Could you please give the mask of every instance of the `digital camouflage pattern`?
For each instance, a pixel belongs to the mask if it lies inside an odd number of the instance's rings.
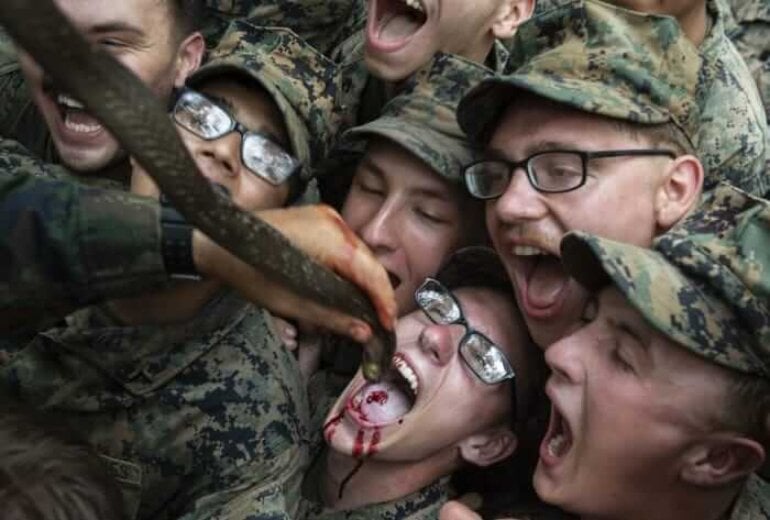
[[[765,107],[766,115],[770,120],[770,3],[766,0],[728,0],[727,3],[731,9],[731,17],[727,18],[726,32],[744,59],[757,85]]]
[[[674,18],[636,13],[594,0],[580,0],[541,13],[520,26],[511,45],[511,55],[506,74],[485,81],[462,100],[458,112],[459,125],[474,142],[483,143],[489,139],[495,123],[511,100],[515,89],[521,89],[587,112],[643,124],[673,123],[693,142],[698,126],[698,111],[694,98],[698,82],[701,60],[695,47],[683,36]]]
[[[738,499],[728,520],[765,520],[770,518],[770,485],[756,476],[751,476],[738,498]]]
[[[237,19],[250,19],[260,26],[284,27],[292,30],[322,53],[329,55],[336,46],[364,26],[366,15],[366,0],[205,0],[206,10],[206,18],[204,24],[204,33],[209,46],[214,47],[230,23]]]
[[[193,320],[175,325],[127,327],[118,325],[104,310],[91,307],[70,316],[65,327],[44,332],[0,369],[0,385],[4,399],[14,398],[59,418],[83,435],[109,461],[125,492],[128,518],[165,518],[294,519],[298,505],[301,480],[307,461],[307,404],[303,383],[296,362],[268,326],[267,313],[226,292],[208,303]]]
[[[748,68],[735,47],[725,33],[728,13],[725,6],[716,0],[709,0],[707,6],[713,22],[710,30],[699,48],[703,61],[699,86],[696,98],[700,114],[700,125],[695,136],[696,149],[706,171],[704,189],[711,189],[719,180],[725,180],[750,193],[762,196],[770,187],[770,180],[765,170],[768,141],[768,132],[765,112],[755,83]],[[766,34],[766,39],[770,39],[770,34]]]
[[[105,298],[134,294],[161,286],[167,279],[162,258],[159,222],[160,209],[156,201],[109,189],[85,185],[71,179],[63,168],[43,163],[15,141],[0,139],[0,251],[4,261],[4,277],[0,284],[0,308],[7,317],[36,310],[55,314]]]
[[[399,145],[421,160],[438,174],[454,183],[462,183],[462,167],[472,160],[472,150],[457,123],[455,115],[457,104],[464,94],[483,79],[492,77],[492,72],[484,66],[458,56],[446,54],[437,54],[433,61],[418,71],[408,79],[397,95],[388,102],[377,119],[369,123],[350,130],[342,137],[346,143],[366,141],[374,136],[385,138]]]
[[[211,77],[230,74],[244,75],[254,80],[264,88],[276,103],[283,116],[294,155],[304,163],[302,176],[306,181],[311,173],[311,165],[326,155],[339,126],[339,118],[336,113],[335,104],[339,78],[336,65],[289,29],[260,27],[248,21],[237,21],[232,23],[217,48],[210,53],[207,63],[189,78],[187,84],[193,87]]]
[[[561,244],[562,260],[568,272],[586,287],[596,289],[610,280],[652,326],[676,343],[711,361],[744,373],[770,378],[770,229],[770,202],[749,195],[725,183],[718,186],[701,207],[669,232],[656,238],[651,251],[578,232],[567,234]]]

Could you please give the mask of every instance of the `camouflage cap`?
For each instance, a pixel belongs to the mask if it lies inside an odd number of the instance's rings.
[[[557,7],[533,17],[519,28],[514,38],[507,73],[485,81],[466,96],[459,105],[458,116],[459,124],[473,142],[484,143],[488,141],[496,123],[511,100],[515,90],[523,90],[586,112],[642,124],[674,123],[692,142],[698,125],[698,114],[695,98],[701,59],[697,50],[681,31],[676,20],[672,17],[638,13],[595,0],[578,0]]]
[[[328,152],[332,139],[336,132],[339,118],[334,111],[338,77],[335,64],[287,28],[260,27],[245,21],[235,21],[230,26],[219,44],[210,54],[208,61],[188,79],[187,83],[191,88],[215,76],[236,74],[245,76],[258,82],[274,100],[283,116],[294,155],[303,163],[302,176],[306,181],[312,174],[311,166]]]
[[[651,325],[675,342],[716,363],[743,372],[770,378],[770,233],[770,202],[749,195],[726,184],[720,184],[701,208],[672,230],[656,239],[652,249],[645,249],[578,232],[568,234],[561,243],[562,259],[567,271],[586,287],[594,290],[611,281]]]
[[[462,183],[462,167],[472,159],[472,151],[455,118],[457,103],[466,92],[482,80],[492,76],[492,70],[458,56],[440,53],[435,56],[433,61],[415,73],[383,108],[380,117],[364,125],[350,129],[343,136],[343,146],[354,146],[374,136],[384,137],[408,150],[440,175],[456,183]]]

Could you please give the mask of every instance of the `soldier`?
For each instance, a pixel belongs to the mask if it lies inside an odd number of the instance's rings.
[[[27,54],[21,52],[19,63],[25,82],[20,82],[14,54],[7,49],[7,41],[2,51],[0,90],[0,135],[16,140],[43,159],[61,163],[73,172],[116,179],[126,183],[130,172],[128,160],[115,138],[69,94],[58,89]],[[106,0],[56,0],[56,4],[88,40],[111,54],[134,73],[162,100],[170,99],[173,88],[182,86],[187,75],[199,66],[205,47],[201,33],[197,31],[196,12],[200,10],[200,1],[184,0],[133,0],[117,3]]]
[[[765,106],[765,112],[770,120],[770,37],[770,4],[764,0],[735,0],[727,2],[732,9],[732,16],[731,23],[727,29],[728,35],[746,62],[756,83]]]
[[[550,427],[542,443],[534,484],[541,498],[586,517],[643,518],[761,519],[770,516],[770,488],[752,473],[762,466],[770,445],[770,362],[766,337],[770,322],[766,256],[769,204],[726,185],[715,190],[709,203],[672,231],[656,239],[652,251],[581,233],[571,233],[561,244],[566,269],[594,294],[583,314],[584,327],[553,345],[545,355],[553,373],[546,388],[553,405]]]
[[[730,8],[719,0],[679,0],[674,2],[658,3],[645,0],[613,0],[612,3],[640,11],[671,15],[677,18],[686,36],[697,46],[703,61],[700,83],[696,97],[700,114],[700,125],[694,139],[694,143],[707,174],[706,189],[710,189],[718,179],[724,179],[751,193],[761,195],[770,188],[766,170],[768,134],[763,105],[750,71],[726,33],[731,17]],[[753,8],[744,6],[742,12]],[[766,42],[768,34],[763,34]]]
[[[454,255],[435,280],[429,278],[415,293],[418,309],[402,317],[397,324],[398,347],[393,361],[398,373],[393,381],[368,385],[358,373],[337,400],[330,394],[332,406],[319,406],[314,413],[314,432],[326,442],[304,482],[303,495],[308,518],[395,518],[435,518],[439,507],[446,500],[449,475],[467,465],[486,467],[509,456],[523,443],[521,436],[542,382],[543,361],[527,334],[505,281],[506,275],[494,253],[487,248],[467,248]],[[310,394],[325,394],[323,373],[311,380]]]
[[[698,203],[704,173],[690,143],[698,131],[697,108],[693,98],[700,68],[699,58],[672,18],[637,14],[602,3],[586,0],[548,11],[521,28],[514,43],[516,62],[523,64],[515,73],[483,82],[463,99],[457,112],[461,126],[474,141],[487,147],[483,158],[465,168],[466,181],[473,195],[487,199],[487,227],[516,289],[517,301],[536,343],[544,348],[563,335],[577,320],[584,305],[585,293],[560,267],[558,246],[563,234],[576,228],[641,245],[649,245],[653,237],[673,225]]]
[[[66,420],[86,435],[90,443],[110,460],[124,491],[127,518],[227,517],[248,519],[256,512],[284,511],[293,518],[298,503],[289,499],[301,480],[307,461],[307,406],[302,378],[291,354],[276,340],[266,319],[268,314],[209,281],[175,286],[171,291],[84,309],[68,317],[66,326],[41,333],[1,369],[5,394]],[[290,31],[278,28],[262,29],[238,21],[210,61],[191,78],[171,113],[186,137],[201,170],[246,210],[289,199],[292,184],[304,184],[311,170],[300,168],[325,150],[323,140],[334,118],[322,117],[333,92],[333,65]],[[154,187],[141,178],[134,185],[145,191]]]

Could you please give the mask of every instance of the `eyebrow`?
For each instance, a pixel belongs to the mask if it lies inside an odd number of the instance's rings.
[[[635,330],[623,321],[619,321],[615,319],[608,320],[613,327],[627,334],[635,339],[637,343],[646,354],[649,350],[648,342]]]
[[[107,22],[98,24],[91,27],[89,32],[97,34],[120,32],[125,32],[134,34],[143,37],[145,36],[145,32],[139,28],[133,25],[118,21],[113,22]]]
[[[537,153],[555,150],[582,150],[583,148],[573,143],[563,141],[549,140],[540,140],[525,146],[522,158],[518,160],[528,157]],[[484,153],[484,158],[493,159],[503,159],[507,160],[510,155],[505,151],[498,148],[489,148]]]
[[[370,156],[366,155],[361,161],[359,166],[366,169],[381,178],[385,176],[382,166],[375,162]]]

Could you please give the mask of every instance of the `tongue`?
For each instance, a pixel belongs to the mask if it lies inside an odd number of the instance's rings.
[[[549,255],[538,259],[537,263],[532,272],[528,281],[527,288],[527,298],[530,305],[537,308],[547,308],[555,304],[568,283],[569,278],[564,271],[559,258]]]
[[[362,414],[370,423],[379,424],[390,422],[395,420],[406,414],[411,407],[410,399],[398,388],[395,385],[385,382],[367,385],[361,392],[361,402],[360,409]]]
[[[381,24],[379,35],[381,39],[388,40],[400,40],[412,35],[418,30],[421,25],[415,18],[406,13],[386,15]]]

